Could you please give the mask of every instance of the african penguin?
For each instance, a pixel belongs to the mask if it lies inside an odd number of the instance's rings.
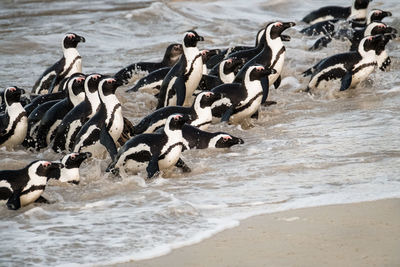
[[[85,38],[74,33],[67,33],[63,40],[62,44],[63,52],[63,57],[57,62],[52,66],[47,69],[36,82],[32,89],[32,93],[39,94],[44,94],[50,92],[57,92],[60,82],[66,77],[68,77],[77,72],[82,72],[81,57],[77,49],[78,42],[85,42]]]
[[[26,92],[16,86],[5,88],[4,95],[4,101],[6,105],[5,113],[0,114],[0,147],[4,146],[9,149],[21,144],[24,140],[26,136],[28,124],[25,110],[20,103],[20,96]]]
[[[84,84],[85,92],[85,99],[66,114],[62,121],[58,127],[55,135],[52,148],[55,152],[66,151],[64,150],[71,151],[73,148],[76,135],[79,131],[84,123],[95,115],[100,105],[100,100],[98,90],[98,86],[103,76],[100,74],[92,74],[87,76]]]
[[[80,166],[84,160],[91,157],[91,152],[86,152],[84,153],[70,153],[64,156],[59,162],[63,165],[58,168],[53,168],[48,175],[48,179],[55,179],[61,182],[71,183],[75,184],[79,184],[80,180],[80,176],[79,169]]]
[[[94,158],[102,155],[104,151],[103,147],[105,147],[113,159],[117,152],[116,146],[117,142],[120,137],[124,127],[124,123],[121,104],[115,94],[116,89],[121,86],[121,82],[109,77],[103,77],[98,86],[99,88],[98,92],[100,97],[100,105],[98,110],[95,115],[88,120],[82,127],[76,136],[74,144],[73,152],[91,152]]]
[[[204,40],[203,36],[199,36],[196,31],[187,31],[184,37],[183,44],[183,53],[179,60],[168,73],[164,79],[160,88],[160,92],[158,96],[158,102],[157,109],[166,106],[176,105],[183,106],[190,106],[192,103],[192,95],[199,84],[202,77],[203,69],[202,54],[197,47],[197,43]]]
[[[153,133],[158,129],[164,127],[165,124],[169,116],[177,113],[182,114],[186,114],[190,117],[188,123],[203,130],[208,128],[212,121],[211,105],[216,101],[221,98],[221,94],[215,94],[211,92],[203,92],[196,96],[195,100],[191,107],[173,106],[164,107],[155,111],[144,118],[136,125],[133,127],[135,135],[146,133]]]
[[[214,75],[220,78],[220,80],[224,83],[232,83],[240,68],[244,65],[245,61],[243,58],[239,58],[231,57],[229,58],[224,60],[217,65],[210,71],[209,75]]]
[[[136,77],[134,76],[142,72],[146,72],[150,73],[161,68],[172,67],[176,63],[183,52],[182,45],[174,43],[169,45],[166,50],[163,58],[161,62],[142,62],[134,63],[122,69],[116,73],[114,77],[119,80],[122,85],[128,85],[133,83]]]
[[[67,97],[50,108],[43,116],[37,129],[36,142],[36,149],[39,150],[48,146],[53,139],[58,126],[61,122],[65,116],[71,109],[79,104],[84,100],[85,96],[84,88],[85,76],[81,73],[72,74],[67,82]]]
[[[21,206],[25,206],[38,200],[46,201],[41,195],[45,188],[50,173],[52,169],[62,167],[61,163],[38,160],[32,162],[22,169],[14,170],[4,170],[0,171],[0,200],[6,200],[8,209],[15,210],[19,209]]]
[[[134,86],[126,91],[127,92],[134,92],[144,90],[152,90],[150,91],[156,90],[157,92],[158,93],[164,78],[167,75],[171,68],[169,67],[165,67],[154,71],[150,73],[146,76],[138,80]]]
[[[117,157],[113,161],[108,167],[106,171],[110,171],[115,174],[120,172],[121,169],[124,173],[126,168],[134,171],[138,171],[147,165],[146,169],[147,173],[147,178],[152,178],[160,171],[172,167],[174,165],[183,169],[183,171],[191,171],[181,159],[180,160],[181,153],[184,148],[182,133],[182,128],[185,123],[189,121],[189,115],[174,114],[169,116],[162,131],[155,133],[143,134],[133,137],[128,141],[119,149]]]
[[[334,55],[322,60],[312,68],[308,70],[303,74],[307,75],[312,74],[307,90],[308,91],[314,91],[317,89],[332,87],[330,81],[341,79],[340,92],[354,86],[366,78],[374,69],[377,64],[377,54],[384,50],[385,43],[385,39],[384,35],[376,35],[374,36],[368,36],[363,38],[360,43],[357,51],[352,51]]]

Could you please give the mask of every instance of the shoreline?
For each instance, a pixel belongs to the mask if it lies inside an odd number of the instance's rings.
[[[142,266],[146,267],[165,266],[318,266],[400,266],[400,260],[400,211],[400,198],[393,198],[366,202],[331,205],[297,209],[255,216],[241,221],[239,226],[225,230],[199,243],[172,250],[169,254],[151,259],[117,264],[111,266]]]

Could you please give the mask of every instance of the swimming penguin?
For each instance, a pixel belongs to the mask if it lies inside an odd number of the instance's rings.
[[[220,80],[224,83],[232,83],[240,68],[244,65],[245,61],[243,58],[239,58],[231,57],[227,59],[226,59],[221,62],[210,71],[209,75],[214,75],[220,78]]]
[[[167,75],[171,68],[169,67],[165,67],[154,71],[150,73],[146,76],[138,80],[134,86],[126,91],[127,92],[134,92],[144,90],[155,90],[158,92],[154,94],[158,93],[164,78]]]
[[[383,34],[392,34],[390,33],[396,34],[397,30],[391,27],[386,25],[385,23],[379,22],[373,22],[369,24],[364,28],[359,30],[354,31],[352,38],[348,38],[351,42],[350,52],[351,51],[356,51],[362,38],[366,37],[364,36]]]
[[[245,142],[241,139],[224,132],[215,132],[213,133],[200,130],[200,129],[189,124],[185,124],[182,129],[182,131],[185,147],[187,149],[195,149],[218,148],[228,148],[234,145],[238,144],[242,144]]]
[[[281,80],[281,72],[283,68],[285,53],[286,50],[284,44],[283,46],[281,35],[283,31],[291,27],[295,26],[295,22],[271,22],[266,26],[265,33],[266,42],[262,51],[244,65],[236,76],[234,82],[239,84],[244,78],[247,68],[258,64],[263,66],[268,69],[273,69],[277,72],[275,72],[268,77],[270,87],[273,83],[275,88],[279,87]]]
[[[160,171],[175,166],[182,168],[184,172],[190,171],[190,168],[180,159],[181,153],[184,148],[182,133],[182,128],[185,123],[189,121],[189,115],[172,114],[174,115],[169,116],[162,131],[155,133],[147,134],[143,134],[133,137],[120,148],[117,156],[109,166],[106,171],[110,171],[115,174],[119,173],[121,168],[124,172],[126,168],[134,171],[138,171],[147,165],[146,169],[147,173],[147,178],[152,178]]]
[[[269,89],[268,76],[273,70],[264,67],[260,65],[255,65],[247,68],[243,82],[239,84],[239,83],[224,84],[217,87],[212,90],[215,94],[222,94],[223,98],[215,102],[214,103],[211,108],[213,118],[224,121],[229,121],[233,123],[239,123],[246,118],[249,118],[258,111],[258,110],[262,102],[263,104],[267,98]]]
[[[183,51],[182,45],[174,43],[169,45],[166,50],[163,58],[161,62],[142,62],[134,63],[122,69],[116,73],[114,77],[122,83],[122,85],[128,85],[134,82],[135,78],[135,74],[142,72],[147,72],[149,73],[161,68],[167,67],[171,67],[178,61],[180,56],[182,55]]]
[[[196,48],[198,41],[204,41],[203,37],[198,35],[195,31],[189,31],[184,35],[183,46],[183,53],[179,60],[168,73],[164,79],[160,88],[160,92],[158,96],[158,102],[157,109],[166,106],[176,105],[183,106],[190,106],[192,103],[192,95],[196,88],[197,88],[202,77],[203,69],[202,55],[197,47]]]
[[[313,11],[304,17],[302,21],[309,24],[314,24],[318,22],[335,19],[351,19],[355,21],[361,22],[365,20],[367,14],[367,10],[369,3],[373,0],[354,0],[352,7],[329,6],[321,7],[320,9]]]
[[[208,128],[212,121],[211,105],[216,101],[221,98],[221,94],[215,94],[211,92],[203,92],[196,96],[195,100],[191,107],[173,106],[164,107],[155,111],[144,118],[136,125],[133,127],[135,136],[142,133],[153,133],[158,129],[164,127],[165,124],[169,116],[177,113],[182,114],[186,114],[190,117],[188,123],[203,130]]]
[[[71,151],[73,148],[76,135],[79,131],[84,123],[93,117],[100,105],[100,100],[98,90],[98,86],[103,76],[100,74],[92,74],[87,76],[84,84],[85,92],[85,99],[79,104],[69,111],[60,124],[57,129],[54,139],[52,148],[56,152],[64,151],[67,150]]]
[[[388,11],[384,11],[380,9],[372,9],[367,16],[365,23],[356,22],[351,20],[352,28],[355,28],[360,27],[358,28],[364,27],[373,22],[380,22],[386,17],[392,16],[392,13]]]
[[[389,57],[385,48],[377,50],[377,62],[378,66],[381,71],[387,71],[391,63],[391,58]],[[385,41],[380,45],[384,47],[385,47],[387,43],[391,40],[396,38],[396,35],[394,34],[384,34]]]
[[[308,69],[304,74],[306,76],[310,74],[312,75],[306,91],[312,91],[329,86],[331,80],[336,80],[341,79],[340,92],[354,86],[365,79],[374,69],[377,64],[377,54],[385,49],[385,39],[384,35],[376,35],[374,36],[368,36],[363,38],[360,43],[357,51],[352,51],[334,55],[322,60],[312,68]]]
[[[115,94],[116,89],[121,86],[121,82],[109,77],[103,77],[98,86],[99,87],[100,105],[98,110],[95,115],[84,124],[76,136],[74,144],[73,152],[91,152],[94,158],[101,156],[103,151],[102,146],[106,148],[113,159],[117,152],[116,146],[117,142],[120,137],[124,127],[124,123],[121,104]]]
[[[32,162],[22,169],[14,170],[4,170],[0,171],[0,200],[6,200],[8,209],[15,210],[19,209],[21,206],[25,206],[36,201],[48,202],[41,195],[45,188],[50,173],[52,169],[62,167],[61,163],[38,160]]]
[[[39,94],[44,94],[50,92],[57,92],[60,82],[66,77],[68,77],[77,72],[82,72],[81,56],[76,48],[79,42],[85,42],[85,38],[74,33],[67,33],[63,40],[62,44],[63,52],[63,57],[56,63],[52,66],[47,69],[36,82],[32,89],[32,93]]]
[[[67,83],[67,97],[50,108],[43,116],[37,129],[36,145],[36,149],[39,150],[46,147],[53,139],[58,126],[67,113],[74,107],[81,103],[85,97],[84,86],[84,82],[86,77],[81,73],[74,73],[69,79]]]
[[[8,149],[16,146],[21,144],[24,140],[26,136],[28,126],[26,113],[20,102],[20,97],[25,91],[15,86],[4,89],[4,101],[6,105],[6,109],[4,114],[0,114],[0,147],[4,146]]]
[[[71,153],[64,156],[60,161],[62,165],[58,168],[52,168],[48,176],[48,179],[55,179],[61,182],[73,183],[74,184],[79,184],[80,178],[79,168],[83,161],[88,158],[92,156],[90,152],[83,153]]]

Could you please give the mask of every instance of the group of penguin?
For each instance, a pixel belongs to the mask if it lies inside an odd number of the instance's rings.
[[[77,47],[80,42],[85,42],[85,38],[74,33],[67,33],[62,42],[63,58],[46,70],[34,85],[30,96],[23,96],[24,90],[16,86],[8,87],[1,93],[0,134],[0,146],[13,149],[21,145],[34,151],[50,146],[55,152],[67,154],[59,161],[36,160],[19,170],[0,170],[0,200],[4,200],[9,209],[16,209],[33,202],[48,202],[41,196],[49,179],[57,179],[63,182],[80,183],[79,167],[83,161],[91,157],[103,158],[110,154],[111,161],[106,170],[117,175],[146,168],[147,178],[155,177],[159,172],[174,166],[187,173],[191,170],[181,158],[182,151],[190,149],[225,148],[244,143],[242,139],[223,132],[207,132],[209,125],[223,121],[234,124],[240,124],[258,116],[261,105],[271,105],[274,101],[267,101],[270,87],[279,88],[286,50],[283,42],[289,42],[292,37],[282,34],[285,30],[294,26],[294,22],[273,21],[257,32],[255,46],[236,46],[225,49],[199,50],[197,44],[205,39],[193,30],[185,32],[182,44],[175,43],[168,46],[162,62],[140,62],[129,65],[111,76],[97,73],[83,74],[81,59]],[[381,22],[383,18],[392,14],[378,9],[367,11],[370,0],[354,0],[352,7],[328,6],[314,11],[303,18],[303,22],[311,24],[300,33],[315,36],[322,36],[311,49],[322,49],[333,38],[348,38],[351,43],[350,51],[325,58],[304,72],[304,76],[312,75],[306,90],[310,93],[328,86],[331,81],[340,81],[340,91],[353,87],[365,79],[377,67],[385,71],[390,64],[390,58],[385,49],[386,44],[396,37],[396,30]],[[134,85],[129,91],[150,90],[158,100],[157,109],[134,125],[122,114],[122,106],[115,94],[118,87]],[[148,74],[136,81],[137,74]]]

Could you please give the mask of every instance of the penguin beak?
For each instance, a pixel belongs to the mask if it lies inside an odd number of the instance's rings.
[[[283,29],[283,32],[286,28],[287,29],[296,25],[294,22],[286,22],[281,24],[284,24],[282,25]]]
[[[63,168],[64,168],[64,165],[62,163],[58,162],[51,162],[50,168],[52,169]]]
[[[25,94],[26,93],[24,89],[15,87],[20,91],[21,94]]]
[[[244,140],[240,138],[235,138],[234,142],[235,140],[235,144],[244,144]]]
[[[392,27],[387,27],[387,32],[386,33],[398,34],[396,33],[399,31],[396,31],[398,30]]]
[[[197,41],[204,41],[204,37],[200,36],[198,36],[197,39]]]
[[[392,16],[392,13],[388,11],[383,11],[382,14],[385,18],[386,17]]]
[[[79,42],[85,42],[86,41],[84,37],[82,36],[77,36],[78,43]]]

